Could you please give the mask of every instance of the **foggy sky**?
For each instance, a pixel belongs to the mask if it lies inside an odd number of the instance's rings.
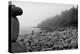
[[[20,25],[20,27],[22,27],[29,26],[27,27],[31,26],[29,27],[37,26],[37,24],[38,24],[42,21],[50,17],[52,17],[56,15],[56,14],[60,14],[62,10],[63,11],[69,9],[73,7],[73,5],[69,4],[61,4],[47,3],[42,3],[30,2],[24,1],[26,2],[22,1],[14,1],[13,4],[15,4],[17,6],[22,8],[23,12],[24,13],[20,16],[18,16],[19,21]]]

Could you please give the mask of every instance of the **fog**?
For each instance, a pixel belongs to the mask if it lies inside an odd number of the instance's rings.
[[[73,5],[69,4],[61,4],[47,3],[38,3],[34,2],[20,1],[13,1],[12,3],[19,7],[21,7],[23,11],[23,14],[21,16],[17,16],[19,20],[20,26],[21,27],[27,27],[25,26],[29,27],[33,27],[38,25],[39,23],[48,18],[51,17],[55,16],[56,14],[60,14],[62,10],[63,11],[69,9],[73,7]]]

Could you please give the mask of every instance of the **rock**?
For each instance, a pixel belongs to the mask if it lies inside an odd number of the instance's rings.
[[[14,53],[25,52],[26,52],[26,50],[25,46],[22,45],[17,42],[13,42],[15,43],[11,43],[11,52]]]

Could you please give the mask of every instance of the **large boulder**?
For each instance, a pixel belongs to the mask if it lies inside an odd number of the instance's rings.
[[[19,35],[19,22],[16,16],[22,15],[23,12],[21,8],[17,7],[14,5],[9,5],[9,8],[11,9],[9,9],[11,13],[10,16],[11,20],[10,24],[11,22],[11,42],[15,42],[17,39]]]
[[[22,15],[23,12],[21,8],[14,6],[16,5],[11,5],[11,16],[17,16]]]

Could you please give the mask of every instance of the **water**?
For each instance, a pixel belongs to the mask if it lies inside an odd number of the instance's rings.
[[[40,30],[39,28],[29,27],[22,27],[21,29],[20,27],[19,35],[23,35],[32,33],[32,31],[37,32],[41,31]]]

